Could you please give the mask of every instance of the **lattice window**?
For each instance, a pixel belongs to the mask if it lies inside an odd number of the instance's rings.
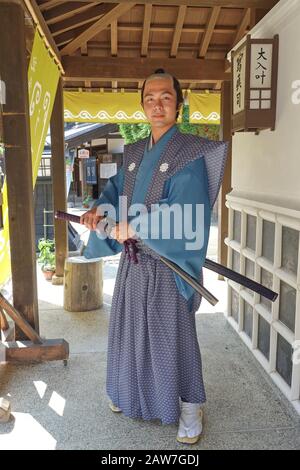
[[[38,177],[51,177],[51,156],[45,156],[43,155],[41,159],[41,160],[38,172]]]
[[[267,299],[231,281],[228,281],[228,320],[239,333],[241,337],[272,378],[296,408],[300,411],[300,367],[293,359],[293,354],[300,340],[300,218],[290,217],[288,211],[281,207],[276,207],[277,212],[272,212],[267,204],[254,202],[250,205],[247,199],[247,206],[242,199],[228,195],[227,200],[227,205],[229,209],[229,217],[228,238],[224,241],[228,246],[228,266],[237,271],[279,293],[278,299],[273,303]]]

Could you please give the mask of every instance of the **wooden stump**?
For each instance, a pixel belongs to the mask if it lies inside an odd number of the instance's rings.
[[[11,406],[9,401],[3,398],[0,398],[0,423],[6,423],[8,422],[10,418]]]
[[[103,264],[102,259],[87,259],[82,256],[70,257],[65,260],[64,279],[64,310],[75,312],[82,311],[88,311],[97,309],[103,305],[103,276],[102,272],[103,268]]]

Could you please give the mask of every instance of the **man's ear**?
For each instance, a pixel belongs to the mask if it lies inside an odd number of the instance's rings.
[[[177,106],[177,110],[176,111],[180,113],[181,109],[183,105],[183,103],[181,103]]]

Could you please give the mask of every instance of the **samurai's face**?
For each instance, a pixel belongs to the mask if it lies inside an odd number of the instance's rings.
[[[152,126],[150,127],[165,128],[171,127],[176,122],[177,104],[177,97],[176,92],[173,86],[173,81],[171,77],[163,78],[165,77],[151,78],[146,82],[143,95],[143,108],[147,118]]]

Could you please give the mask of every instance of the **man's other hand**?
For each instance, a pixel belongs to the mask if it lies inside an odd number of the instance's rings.
[[[104,216],[101,216],[97,214],[97,207],[95,207],[82,214],[80,218],[80,223],[85,225],[88,229],[92,230],[96,230],[97,225],[99,222]]]

